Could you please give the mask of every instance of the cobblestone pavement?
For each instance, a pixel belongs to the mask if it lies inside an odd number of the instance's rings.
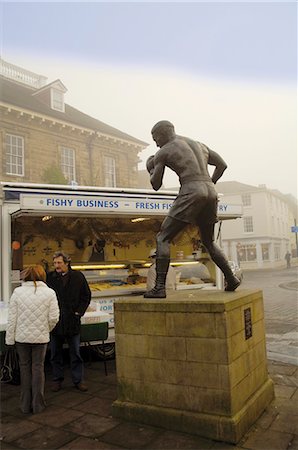
[[[268,358],[274,360],[298,365],[298,330],[297,326],[298,322],[298,267],[293,267],[289,269],[262,270],[256,271],[248,271],[244,273],[244,281],[240,288],[246,288],[261,289],[263,293],[266,331],[267,351]]]
[[[46,393],[47,407],[44,412],[34,415],[23,415],[19,409],[19,386],[1,384],[1,450],[34,449],[62,450],[129,449],[164,450],[197,450],[201,449],[222,450],[298,450],[298,389],[297,342],[297,292],[293,288],[297,280],[297,268],[285,270],[245,272],[242,288],[262,289],[264,297],[265,320],[267,332],[268,369],[275,386],[275,399],[236,446],[197,436],[166,430],[137,423],[130,423],[111,417],[111,406],[116,397],[116,373],[114,360],[108,361],[108,377],[104,373],[103,361],[92,361],[91,365],[86,363],[86,381],[89,387],[88,393],[81,393],[73,388],[70,379],[66,379],[62,390],[57,393],[52,393],[49,388],[50,372],[49,364],[46,365]]]
[[[269,373],[275,384],[275,399],[250,430],[236,446],[196,436],[135,423],[130,423],[113,418],[111,414],[111,405],[116,396],[116,382],[115,361],[108,361],[108,377],[104,373],[102,361],[93,361],[91,365],[86,364],[86,381],[89,387],[88,393],[81,393],[74,389],[69,379],[66,379],[62,390],[57,393],[51,393],[48,380],[46,386],[47,409],[41,413],[34,415],[23,415],[19,409],[19,386],[2,385],[1,393],[2,407],[1,450],[32,449],[90,450],[103,449],[192,450],[202,449],[223,450],[257,449],[262,450],[298,450],[298,366],[268,361]],[[50,379],[50,368],[47,367],[47,379]]]

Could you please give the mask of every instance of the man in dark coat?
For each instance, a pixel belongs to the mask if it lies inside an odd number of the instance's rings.
[[[56,291],[60,310],[60,318],[58,323],[51,334],[51,360],[53,372],[53,382],[52,391],[60,391],[62,382],[64,378],[63,365],[63,345],[65,341],[68,343],[70,355],[70,363],[72,380],[76,388],[82,391],[86,391],[87,387],[83,382],[83,360],[80,354],[80,319],[84,314],[91,300],[91,292],[85,277],[81,272],[72,270],[70,266],[70,257],[60,250],[53,255],[53,263],[55,270],[47,274],[47,285]]]

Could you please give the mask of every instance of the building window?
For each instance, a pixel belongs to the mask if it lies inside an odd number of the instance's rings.
[[[247,245],[237,245],[237,252],[238,260],[239,262],[244,261],[256,261],[256,245],[254,244],[249,244]]]
[[[274,216],[271,216],[272,231],[273,236],[275,233],[275,220]]]
[[[6,134],[6,174],[9,175],[24,176],[24,138],[20,136],[10,134]]]
[[[242,202],[243,206],[251,206],[251,194],[242,194]]]
[[[64,107],[64,93],[56,89],[51,89],[51,105],[52,109],[59,111],[64,112],[65,108]]]
[[[264,261],[268,261],[269,259],[269,244],[261,244],[262,254],[262,260]]]
[[[65,177],[69,182],[74,181],[76,180],[75,167],[75,151],[72,149],[64,147],[62,147],[61,150],[61,169]]]
[[[276,260],[280,260],[281,258],[281,251],[280,244],[274,244],[274,259]]]
[[[110,187],[116,187],[116,165],[115,160],[114,158],[105,156],[104,159],[104,166],[105,182],[105,186]]]
[[[277,233],[279,236],[281,232],[280,227],[280,221],[278,217],[277,220]]]
[[[243,217],[244,231],[244,232],[249,233],[253,232],[253,217],[251,216],[246,216],[248,217]]]

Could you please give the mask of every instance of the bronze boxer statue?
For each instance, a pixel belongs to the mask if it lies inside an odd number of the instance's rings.
[[[205,145],[187,138],[176,135],[173,124],[168,121],[159,121],[151,130],[153,139],[160,148],[155,155],[148,158],[146,166],[150,176],[150,181],[153,189],[157,191],[161,188],[165,168],[168,167],[178,175],[180,183],[180,190],[167,216],[163,222],[156,238],[157,255],[156,260],[156,270],[157,274],[155,287],[144,294],[145,298],[166,298],[165,282],[170,260],[170,244],[174,237],[185,227],[189,224],[196,225],[199,229],[201,241],[209,253],[211,258],[224,274],[226,291],[234,291],[240,284],[239,279],[234,276],[223,252],[214,242],[214,226],[217,221],[217,210],[218,196],[214,186],[228,166],[220,156]],[[216,166],[211,178],[208,171],[208,165]]]

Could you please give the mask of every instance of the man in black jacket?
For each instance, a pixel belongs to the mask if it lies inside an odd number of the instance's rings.
[[[82,391],[86,391],[87,387],[83,382],[83,361],[80,352],[80,319],[84,314],[91,300],[91,292],[85,277],[81,272],[72,270],[70,266],[70,257],[62,251],[58,251],[53,256],[53,263],[55,270],[47,274],[47,285],[56,291],[60,310],[60,318],[58,323],[51,334],[51,360],[53,371],[53,383],[52,390],[56,392],[60,390],[62,382],[64,378],[63,365],[63,345],[66,339],[69,347],[71,374],[73,383],[78,390]]]

